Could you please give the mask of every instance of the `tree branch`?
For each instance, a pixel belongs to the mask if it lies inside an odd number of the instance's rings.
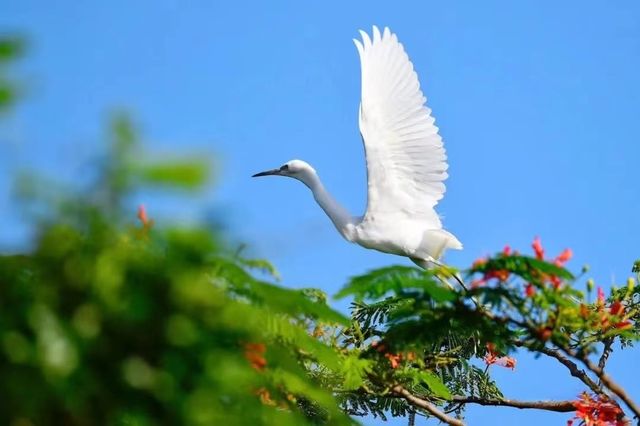
[[[612,351],[612,345],[614,341],[615,337],[611,336],[604,339],[603,342],[604,347],[603,352],[599,360],[598,364],[598,368],[603,371],[609,356]],[[598,384],[602,387],[602,380]]]
[[[561,348],[566,354],[580,361],[591,371],[598,377],[601,383],[623,401],[634,414],[636,418],[640,419],[640,408],[629,396],[624,389],[600,368],[596,365],[586,356],[568,348]]]
[[[454,396],[452,401],[456,403],[465,404],[471,403],[486,406],[503,406],[521,409],[535,409],[559,412],[571,412],[576,411],[572,401],[522,401],[506,399],[492,399],[476,397]]]
[[[514,344],[520,347],[525,347],[531,351],[538,352],[555,359],[567,368],[572,376],[577,378],[589,387],[594,392],[598,394],[603,394],[601,387],[583,370],[579,368],[577,364],[572,361],[557,350],[545,346],[541,347],[532,347],[521,341],[515,341]]]
[[[395,394],[405,399],[409,403],[428,412],[435,417],[444,422],[452,426],[464,426],[464,424],[461,420],[448,416],[440,410],[433,404],[428,401],[415,396],[401,385],[396,385],[391,389]]]

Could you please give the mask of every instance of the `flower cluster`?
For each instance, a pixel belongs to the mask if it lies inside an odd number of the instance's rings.
[[[484,269],[482,278],[472,281],[471,285],[472,289],[485,284],[494,278],[500,282],[504,282],[508,280],[511,274],[509,270],[505,269]],[[559,267],[563,267],[570,260],[573,255],[571,249],[565,249],[550,262]],[[536,259],[545,261],[544,256],[545,252],[539,237],[535,237],[532,246],[534,253]],[[562,283],[561,279],[557,276],[553,275],[540,274],[539,278],[542,283],[548,282],[552,284],[554,288],[558,289]],[[511,256],[520,256],[519,251],[512,251],[511,247],[507,245],[499,255],[499,258],[507,258]],[[532,298],[536,293],[536,287],[531,283],[527,283],[525,287],[525,295]],[[476,269],[486,264],[490,260],[486,257],[475,260],[471,269]]]
[[[244,354],[245,358],[250,362],[251,367],[258,371],[263,371],[267,364],[267,362],[264,356],[266,349],[266,345],[262,343],[246,343],[244,346],[245,351]]]
[[[255,393],[258,397],[260,401],[263,405],[274,406],[276,406],[276,402],[272,399],[270,392],[265,388],[263,387],[256,390]]]
[[[552,263],[559,267],[563,267],[573,256],[572,250],[567,248],[560,253],[557,257],[553,259]],[[544,249],[542,246],[541,241],[539,237],[535,237],[533,242],[532,247],[534,251],[536,259],[540,260],[544,260]],[[557,289],[561,286],[562,282],[558,276],[552,275],[544,276],[542,281],[547,281],[551,283],[553,287]]]
[[[598,293],[595,311],[598,315],[592,324],[593,327],[605,331],[612,329],[628,329],[633,325],[630,319],[625,317],[625,306],[621,301],[617,300],[610,304],[608,309],[605,308],[605,297],[602,288],[598,287]],[[580,314],[585,321],[592,316],[592,313],[586,305],[582,304],[580,306]]]
[[[474,280],[471,284],[471,288],[475,288],[485,284],[492,279],[496,279],[501,282],[507,281],[510,275],[509,271],[504,269],[496,270],[491,269],[485,271],[482,278]],[[489,259],[486,257],[477,259],[472,265],[472,268],[477,268],[487,263]],[[507,245],[503,250],[501,256],[505,257],[511,255],[511,248]],[[513,253],[517,255],[519,253],[515,252]]]
[[[371,347],[375,349],[378,352],[384,354],[384,357],[388,359],[390,363],[392,369],[395,369],[399,366],[403,359],[407,361],[414,361],[416,358],[416,354],[413,352],[407,352],[406,354],[398,353],[393,353],[387,352],[387,348],[384,342],[380,341],[375,341],[371,343]]]
[[[629,424],[628,420],[624,419],[623,412],[615,401],[603,395],[591,396],[584,391],[574,403],[576,410],[576,415],[566,423],[568,426],[572,426],[575,419],[579,419],[586,426],[623,426]]]
[[[498,365],[507,368],[515,369],[516,364],[516,360],[514,358],[507,356],[498,356],[498,353],[496,352],[495,345],[491,343],[487,343],[487,353],[484,358],[485,363],[489,366],[490,365]]]

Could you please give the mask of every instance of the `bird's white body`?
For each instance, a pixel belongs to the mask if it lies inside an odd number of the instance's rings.
[[[373,38],[362,32],[363,41],[354,40],[360,56],[362,75],[362,96],[359,114],[359,125],[364,144],[367,162],[368,192],[367,209],[363,217],[353,217],[326,191],[314,169],[304,161],[292,160],[278,169],[260,173],[254,176],[279,175],[296,178],[309,187],[318,203],[327,214],[343,237],[366,248],[408,257],[422,267],[428,267],[430,261],[438,260],[446,249],[461,249],[462,245],[454,235],[442,229],[441,221],[434,208],[445,192],[443,181],[447,178],[446,154],[436,126],[428,108],[412,64],[396,36],[385,27],[383,34],[373,26]]]

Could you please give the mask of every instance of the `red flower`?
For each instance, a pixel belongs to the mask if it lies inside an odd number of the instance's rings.
[[[506,368],[515,369],[516,364],[516,360],[513,358],[508,356],[504,356],[499,358],[495,361],[496,366],[497,364]]]
[[[254,392],[259,398],[261,403],[265,405],[273,406],[277,405],[276,404],[272,399],[269,392],[266,388],[263,387]]]
[[[558,266],[562,266],[572,258],[573,254],[571,249],[566,249],[563,251],[555,258],[554,263]]]
[[[580,315],[583,319],[587,319],[589,316],[589,310],[585,304],[580,304]]]
[[[600,287],[598,287],[597,292],[597,303],[600,304],[604,304],[605,300],[605,297],[603,289]]]
[[[560,278],[554,275],[550,275],[552,276],[549,276],[549,280],[555,289],[557,289],[561,286],[562,282]]]
[[[507,356],[498,357],[498,355],[495,351],[495,346],[491,343],[487,343],[487,353],[484,358],[484,360],[487,365],[492,365],[494,364],[507,368],[515,369],[516,361],[514,358]]]
[[[392,368],[394,369],[398,367],[402,359],[402,355],[400,354],[396,354],[386,353],[384,356],[389,360]]]
[[[629,328],[631,328],[633,324],[632,324],[630,320],[625,320],[614,324],[613,326],[614,328],[623,330]]]
[[[472,268],[477,268],[485,264],[486,264],[488,259],[485,257],[481,258],[479,258],[474,261],[472,265]]]
[[[535,237],[533,243],[532,242],[532,247],[535,253],[537,259],[542,260],[544,259],[544,250],[541,244],[540,238],[539,237]]]
[[[482,279],[476,279],[471,282],[471,288],[474,289],[486,283],[486,281],[483,277]]]
[[[525,287],[525,293],[526,297],[532,298],[535,294],[536,292],[536,288],[531,283],[527,283],[527,284]]]
[[[551,338],[553,330],[552,327],[547,326],[538,330],[538,334],[540,339],[544,342],[545,342]]]
[[[613,315],[619,316],[624,314],[624,306],[620,301],[616,301],[611,304],[610,309],[610,313]]]
[[[509,256],[511,253],[511,249],[509,245],[506,245],[503,250],[503,252],[502,252],[504,256]]]
[[[149,224],[149,220],[147,214],[145,206],[141,203],[138,208],[137,216],[143,225],[143,226],[147,226]]]
[[[609,309],[610,314],[617,317],[620,317],[624,315],[625,307],[620,301],[614,301],[611,305]],[[632,322],[628,319],[624,319],[624,320],[616,322],[613,325],[614,328],[619,329],[626,329],[632,327]]]
[[[250,362],[251,367],[258,371],[263,371],[267,364],[267,362],[263,355],[266,351],[266,345],[262,343],[246,343],[244,346],[245,351],[244,354],[245,358]]]
[[[628,421],[624,417],[623,412],[615,401],[603,395],[591,396],[584,391],[578,400],[573,403],[577,413],[573,419],[579,419],[587,426],[621,426],[628,425]]]
[[[386,347],[385,343],[381,340],[379,341],[374,341],[371,343],[371,347],[375,349],[376,351],[381,352],[381,353],[386,351]]]
[[[492,278],[496,278],[500,281],[507,281],[511,273],[507,270],[490,270],[485,273],[485,275],[484,279],[487,280]]]
[[[485,270],[482,278],[473,280],[471,283],[471,288],[476,288],[487,283],[490,280],[495,278],[502,282],[507,281],[511,273],[507,270]],[[481,266],[488,261],[485,259],[479,259],[474,262],[472,267],[475,268]]]
[[[495,351],[495,345],[492,343],[487,343],[486,347],[487,349],[487,353],[484,358],[484,360],[487,365],[491,365],[495,363],[497,359],[497,355]]]

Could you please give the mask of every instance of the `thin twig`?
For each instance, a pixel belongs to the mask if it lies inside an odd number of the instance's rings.
[[[516,340],[512,343],[517,346],[526,348],[534,352],[539,352],[556,359],[568,369],[573,377],[576,377],[589,387],[593,391],[599,394],[603,394],[601,387],[591,379],[585,371],[578,368],[577,364],[570,360],[557,350],[549,348],[545,346],[540,347],[527,344],[526,342]],[[485,311],[481,311],[478,313],[485,315],[490,319],[503,324],[510,323],[526,329],[533,333],[532,327],[527,323],[507,317],[494,316],[492,313]]]
[[[604,346],[603,351],[598,363],[598,368],[602,371],[604,371],[605,366],[612,351],[612,345],[615,339],[616,338],[612,336],[604,338],[602,342]],[[602,381],[600,380],[598,384],[602,388]]]
[[[408,421],[408,426],[415,426],[416,411],[412,410],[409,412]]]
[[[535,409],[558,412],[569,412],[576,411],[572,401],[524,401],[505,399],[492,399],[476,397],[453,396],[452,401],[463,404],[471,403],[486,406],[503,406],[521,409]]]
[[[603,385],[621,399],[629,408],[634,414],[636,418],[640,419],[640,408],[629,396],[622,387],[583,354],[569,348],[561,346],[554,342],[563,353],[579,361],[598,377]],[[572,375],[578,378],[590,387],[596,394],[603,394],[603,390],[588,376],[584,370],[580,370],[577,365],[565,357],[557,351],[546,347],[539,348],[521,344],[533,351],[538,351],[555,358],[568,368]],[[501,319],[523,327],[532,331],[527,324],[523,324],[516,320],[509,318],[503,318],[490,316],[493,320]]]
[[[521,341],[515,341],[514,344],[520,347],[525,347],[531,351],[538,352],[555,359],[567,368],[572,376],[577,378],[589,387],[594,392],[598,394],[603,394],[601,387],[583,370],[578,367],[578,365],[562,354],[558,350],[546,347],[532,347]]]
[[[464,426],[464,423],[460,420],[449,416],[440,410],[433,404],[428,401],[415,396],[401,385],[396,385],[391,389],[395,394],[405,399],[409,403],[414,406],[422,409],[426,411],[443,422],[453,426]]]

